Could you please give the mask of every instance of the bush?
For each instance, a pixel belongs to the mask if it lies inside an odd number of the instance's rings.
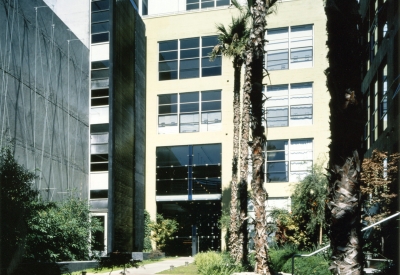
[[[286,245],[280,248],[276,247],[277,248],[270,248],[269,251],[270,262],[270,266],[273,270],[277,272],[282,271],[282,269],[286,262],[291,259],[292,255],[297,254],[296,246]]]
[[[228,254],[224,253],[219,253],[212,251],[208,251],[210,252],[206,252],[198,253],[195,257],[195,263],[198,269],[198,272],[203,275],[229,275],[233,273],[243,271],[242,266],[234,263],[234,261],[230,258]]]
[[[71,197],[63,202],[51,203],[43,203],[39,202],[36,207],[36,214],[28,222],[28,232],[26,250],[26,257],[35,261],[48,262],[83,260],[88,260],[90,257],[90,248],[94,238],[95,232],[103,229],[97,219],[90,219],[90,212],[88,202],[77,198]]]
[[[143,250],[144,252],[148,252],[152,251],[151,236],[151,232],[150,223],[151,225],[150,214],[147,212],[149,211],[144,210],[144,241]]]
[[[324,255],[318,255],[307,257],[295,258],[294,273],[296,275],[310,275],[314,274],[319,275],[331,275],[331,273],[328,268],[329,268],[329,262]],[[290,257],[283,266],[281,271],[286,272],[291,274],[292,270],[292,260]],[[308,254],[312,252],[302,252],[301,254]]]
[[[29,171],[24,167],[16,162],[10,148],[0,150],[0,215],[1,219],[0,226],[0,251],[4,253],[0,253],[0,273],[7,268],[11,270],[15,267],[22,258],[24,249],[24,244],[27,232],[27,221],[35,214],[33,207],[37,199],[38,192],[33,189],[33,184],[36,177],[35,174]]]

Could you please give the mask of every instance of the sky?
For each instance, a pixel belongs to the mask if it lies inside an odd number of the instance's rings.
[[[89,22],[90,0],[43,0],[55,13],[70,29],[89,49],[90,38],[89,40]]]

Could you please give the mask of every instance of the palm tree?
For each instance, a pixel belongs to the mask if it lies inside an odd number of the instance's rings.
[[[240,228],[244,228],[240,224],[238,204],[238,169],[239,147],[240,121],[240,97],[241,75],[241,70],[244,59],[245,46],[247,41],[249,32],[247,26],[248,16],[249,14],[238,4],[236,0],[232,0],[233,5],[241,11],[239,17],[233,17],[231,23],[227,29],[221,24],[217,25],[219,44],[214,47],[210,58],[213,59],[219,54],[223,54],[223,55],[233,59],[232,62],[234,70],[233,109],[234,118],[233,119],[233,151],[232,168],[231,191],[230,214],[230,230],[229,243],[230,253],[237,263],[243,260],[243,234],[240,234]],[[245,203],[247,208],[247,198]]]
[[[363,260],[360,242],[360,206],[360,161],[358,155],[363,128],[359,101],[362,97],[361,88],[359,33],[358,25],[360,21],[357,0],[327,0],[325,10],[327,17],[328,46],[329,50],[328,55],[329,67],[325,72],[327,76],[327,86],[331,96],[330,107],[330,120],[331,140],[329,158],[330,175],[328,179],[329,183],[329,192],[326,211],[326,220],[329,225],[329,233],[332,251],[331,268],[332,274],[362,274],[362,264]]]
[[[251,3],[251,8],[252,26],[247,44],[246,59],[245,63],[246,67],[244,85],[243,105],[249,101],[251,104],[251,112],[243,111],[243,115],[242,126],[243,132],[249,131],[248,126],[251,120],[252,141],[249,143],[252,157],[252,178],[251,182],[252,198],[255,212],[254,229],[255,257],[256,261],[255,272],[258,274],[270,274],[268,262],[268,251],[266,227],[265,202],[268,195],[263,185],[264,177],[263,169],[264,163],[264,158],[263,151],[266,138],[264,134],[264,128],[262,124],[263,112],[263,96],[262,92],[264,73],[264,47],[265,41],[264,37],[266,29],[266,18],[270,8],[274,5],[277,0],[255,0]],[[248,133],[242,135],[242,137],[248,138]],[[247,146],[245,147],[246,153],[248,152]]]

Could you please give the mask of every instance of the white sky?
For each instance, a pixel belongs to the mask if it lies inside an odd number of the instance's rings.
[[[70,29],[89,49],[89,41],[90,43],[89,34],[90,0],[44,0],[44,1]]]

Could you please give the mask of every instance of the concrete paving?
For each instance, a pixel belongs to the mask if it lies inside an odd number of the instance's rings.
[[[183,266],[187,263],[192,263],[195,259],[192,257],[176,257],[176,258],[165,260],[158,261],[153,263],[146,264],[137,268],[126,268],[126,275],[153,275],[165,270],[169,270],[172,266],[176,267],[179,266]],[[120,275],[123,270],[119,269],[111,272],[104,272],[100,271],[95,273],[87,273],[87,275],[107,275],[105,274],[114,275]]]

